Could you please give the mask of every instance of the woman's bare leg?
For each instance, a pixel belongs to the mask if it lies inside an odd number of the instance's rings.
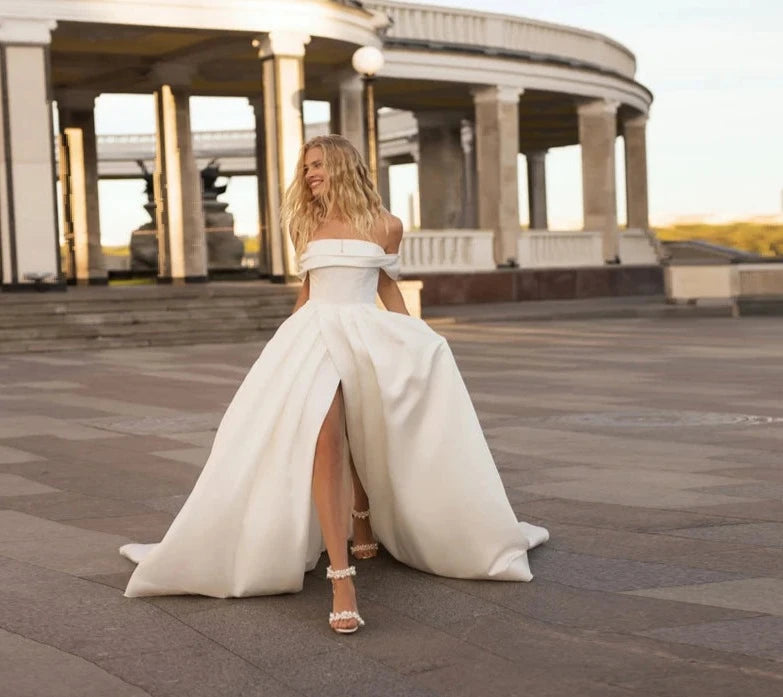
[[[325,418],[318,436],[315,452],[313,470],[313,495],[330,564],[333,569],[345,569],[348,565],[347,541],[345,530],[344,516],[349,503],[343,491],[342,467],[344,422],[344,405],[341,387],[338,386],[335,396]],[[351,577],[333,580],[334,596],[334,611],[352,610],[357,611],[354,585]],[[332,626],[338,628],[352,628],[357,625],[357,619],[337,620]]]
[[[356,511],[364,511],[369,510],[369,502],[368,497],[356,471],[352,457],[350,460],[350,467],[353,485],[353,506]],[[370,520],[369,518],[362,519],[354,517],[352,521],[353,525],[353,545],[360,545],[370,544],[374,542]],[[358,552],[354,554],[359,558],[367,558],[371,556],[375,556],[375,552]]]

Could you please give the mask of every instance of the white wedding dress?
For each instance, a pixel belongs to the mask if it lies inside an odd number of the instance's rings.
[[[128,584],[125,596],[180,594],[233,597],[296,592],[303,588],[303,574],[315,566],[324,548],[311,492],[313,459],[318,432],[340,382],[344,393],[347,438],[354,463],[369,498],[373,533],[394,558],[414,568],[439,575],[459,578],[530,581],[526,550],[549,539],[546,529],[516,520],[463,381],[446,340],[419,319],[377,308],[375,302],[379,270],[397,278],[400,258],[368,240],[319,239],[310,243],[300,262],[301,276],[310,273],[310,299],[280,326],[247,375],[223,417],[206,464],[190,496],[160,543],[151,545],[127,544],[119,551],[138,565]],[[350,486],[346,447],[345,486]],[[346,532],[351,522],[346,510]]]

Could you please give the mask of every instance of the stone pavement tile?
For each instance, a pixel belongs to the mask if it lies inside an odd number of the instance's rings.
[[[598,530],[585,527],[559,524],[551,527],[552,537],[548,546],[559,550],[604,557],[661,563],[742,574],[747,577],[754,576],[775,576],[783,572],[783,552],[773,548],[752,547],[738,544],[733,545],[709,540],[700,540],[671,536],[666,532],[649,534],[607,529]]]
[[[39,473],[26,473],[28,477],[63,490],[81,494],[86,496],[112,498],[121,492],[122,497],[128,500],[141,500],[145,497],[159,497],[170,496],[190,491],[199,473],[197,469],[189,465],[177,463],[181,468],[188,468],[186,472],[171,471],[165,467],[160,467],[161,460],[150,457],[150,461],[143,463],[147,466],[159,465],[159,470],[155,474],[145,473],[141,467],[135,471],[125,463],[120,467],[113,467],[107,464],[60,465]],[[138,458],[143,461],[144,456],[139,454]]]
[[[224,385],[231,386],[235,389],[238,387],[241,380],[235,377],[229,378],[223,376],[209,375],[202,372],[168,369],[163,370],[144,370],[142,374],[147,377],[157,378],[165,380],[173,380],[201,384]]]
[[[661,487],[682,490],[690,490],[698,487],[711,490],[718,488],[733,487],[739,485],[735,478],[700,472],[679,472],[644,468],[626,472],[617,469],[592,466],[568,466],[555,469],[550,473],[553,479],[565,481],[580,481],[586,479],[602,484],[625,483],[632,481],[642,488],[653,487]],[[747,478],[739,484],[754,484]]]
[[[416,689],[401,676],[406,662],[400,659],[398,666],[391,658],[396,650],[408,657],[418,656],[420,661],[424,652],[435,647],[417,643],[417,638],[430,633],[439,634],[443,644],[454,646],[448,637],[396,614],[381,606],[364,601],[360,594],[360,610],[368,623],[356,637],[342,637],[329,630],[327,619],[331,599],[328,585],[320,582],[317,589],[309,588],[298,594],[224,601],[211,600],[199,611],[186,611],[180,616],[184,622],[241,657],[266,671],[305,694],[379,694],[430,694]],[[393,624],[403,624],[413,633],[399,641],[394,641]],[[292,613],[286,604],[309,595],[309,599]],[[441,656],[449,653],[441,646]],[[306,604],[308,613],[300,612]]]
[[[271,596],[236,599],[210,599],[198,605],[178,603],[173,597],[168,603],[155,602],[156,606],[171,612],[183,622],[236,654],[264,669],[272,669],[280,662],[293,655],[304,661],[316,655],[333,651],[339,647],[335,634],[329,629],[327,619],[330,608],[331,597],[324,592],[319,594],[320,603],[302,618],[294,616],[283,609],[283,604],[271,600]],[[289,601],[300,594],[282,596]]]
[[[731,497],[764,499],[775,498],[783,499],[783,483],[771,482],[741,482],[741,483],[722,486],[709,486],[699,489],[705,493],[712,494],[726,495]]]
[[[693,670],[715,671],[711,657],[704,655],[679,656],[663,651],[650,651],[649,641],[636,637],[564,628],[516,617],[510,614],[481,617],[464,631],[457,624],[450,628],[467,642],[485,649],[493,654],[521,664],[525,667],[529,678],[577,677],[592,684],[615,685],[632,681],[642,685],[646,679],[666,672],[674,667],[690,664]]]
[[[240,380],[244,378],[248,371],[252,360],[242,361],[248,365],[233,365],[225,363],[190,361],[185,364],[192,370],[206,371],[215,375],[223,375],[227,374],[235,376]]]
[[[719,572],[657,563],[605,558],[557,551],[545,545],[536,556],[535,574],[537,578],[545,579],[576,588],[582,588],[590,590],[621,591],[653,587],[680,586],[691,584],[711,583],[741,578],[738,574]]]
[[[406,567],[385,558],[376,558],[373,565],[363,564],[360,570],[361,577],[357,579],[357,591],[363,598],[388,607],[403,615],[416,619],[435,628],[442,627],[452,622],[465,620],[484,614],[491,614],[497,612],[497,606],[476,596],[450,588],[444,588],[432,583],[433,577]]]
[[[141,688],[158,697],[301,697],[302,693],[292,689],[251,663],[235,655],[228,650],[201,637],[197,645],[131,653],[111,658],[103,658],[97,661],[101,667],[122,679]]]
[[[529,584],[460,581],[452,579],[438,579],[439,584],[463,590],[525,617],[550,624],[600,631],[623,632],[634,632],[652,628],[749,617],[757,613],[618,594],[600,591],[577,589],[543,579],[536,578]],[[535,554],[531,553],[531,566],[535,576],[537,570]]]
[[[45,494],[57,492],[57,489],[38,483],[14,474],[0,473],[0,506],[2,506],[2,500],[6,497],[22,496],[23,497]]]
[[[0,465],[5,465],[31,462],[43,459],[39,455],[22,450],[10,447],[0,444]]]
[[[436,697],[449,694],[420,684],[419,676],[405,676],[353,648],[361,644],[361,638],[358,634],[350,637],[353,641],[327,653],[320,653],[303,661],[295,654],[280,662],[271,672],[279,680],[295,690],[296,694],[314,697],[366,697],[371,694],[386,697]],[[367,630],[366,626],[360,632]]]
[[[177,495],[155,497],[141,500],[144,505],[156,511],[168,513],[174,516],[179,512],[187,498],[188,494],[175,494]]]
[[[783,523],[773,522],[747,523],[717,526],[682,528],[666,531],[670,535],[687,537],[698,539],[710,540],[753,545],[783,548]]]
[[[470,391],[471,398],[479,408],[484,403],[494,409],[514,409],[522,403],[544,404],[548,409],[566,412],[574,411],[581,412],[586,410],[607,411],[621,410],[628,399],[605,396],[598,397],[594,394],[585,394],[578,397],[564,393],[559,393],[552,389],[548,389],[536,399],[526,387],[525,397],[521,399],[519,393],[504,394],[500,392],[489,392],[479,389]]]
[[[124,389],[120,388],[113,396],[98,396],[92,388],[88,394],[49,394],[48,398],[50,402],[71,406],[85,407],[109,414],[137,417],[175,415],[180,412],[175,408],[155,405],[142,402],[135,402],[131,399],[124,400],[116,399],[116,394],[127,394],[128,388],[127,383]],[[104,378],[101,373],[100,378]]]
[[[103,371],[99,380],[85,382],[93,401],[83,403],[98,409],[101,404],[107,406],[119,395],[123,395],[126,413],[133,409],[137,416],[153,415],[153,410],[180,410],[185,408],[189,411],[198,412],[212,409],[224,399],[230,399],[235,391],[233,386],[199,384],[194,390],[194,385],[179,381],[169,381],[158,378],[145,377],[138,372],[127,374],[111,373]],[[63,395],[59,394],[57,399],[61,399]]]
[[[30,355],[20,354],[15,354],[12,356],[6,356],[2,361],[10,363],[23,362],[61,368],[77,367],[90,365],[94,359],[91,357],[80,356],[74,353],[65,353],[63,354],[34,354]]]
[[[678,489],[671,486],[650,486],[641,487],[634,479],[633,472],[623,472],[626,481],[603,481],[593,480],[588,476],[575,480],[528,485],[524,487],[530,493],[540,495],[540,498],[557,498],[604,504],[647,507],[652,500],[658,507],[674,509],[709,506],[732,503],[751,503],[758,499],[752,496],[740,497]]]
[[[103,518],[95,517],[79,519],[67,519],[66,524],[82,529],[122,536],[137,542],[156,542],[161,540],[174,518],[169,514],[158,512],[148,512],[138,514]]]
[[[87,575],[81,576],[83,579],[112,588],[119,590],[123,595],[133,571],[134,567],[130,566],[127,571],[118,573]]]
[[[532,493],[521,487],[510,487],[506,486],[506,494],[509,501],[516,512],[516,508],[520,506],[523,511],[525,505],[530,502],[548,498],[547,496],[536,493]]]
[[[492,454],[497,467],[502,472],[521,472],[526,471],[538,473],[545,475],[547,480],[551,480],[550,472],[558,468],[572,466],[572,463],[565,463],[553,459],[537,456],[501,451],[494,451]]]
[[[783,580],[775,578],[755,578],[749,579],[698,585],[629,591],[627,594],[655,598],[744,610],[752,612],[783,616]]]
[[[30,452],[57,462],[91,462],[118,465],[126,463],[135,465],[139,458],[134,456],[141,454],[149,455],[155,451],[179,448],[181,443],[164,437],[149,435],[141,437],[100,431],[106,434],[107,438],[96,439],[88,444],[82,442],[70,441],[51,436],[23,437],[5,439],[4,443],[18,448],[29,449]]]
[[[169,433],[165,435],[168,439],[177,441],[202,448],[211,448],[216,434],[215,430],[207,430],[205,431],[198,431],[178,433]]]
[[[442,697],[529,697],[562,697],[566,696],[593,697],[634,697],[638,694],[626,688],[591,681],[578,675],[544,674],[530,669],[523,655],[512,661],[492,655],[480,659],[456,663],[450,666],[429,671],[416,676],[417,682],[429,688]]]
[[[148,652],[158,652],[181,647],[200,646],[204,639],[200,634],[164,612],[141,600],[124,598],[121,591],[101,584],[8,560],[0,560],[0,620],[5,629],[94,662],[116,656],[132,656]]]
[[[74,576],[123,571],[127,564],[117,553],[117,548],[129,540],[124,537],[91,531],[40,519],[12,511],[0,511],[0,556]]]
[[[539,467],[516,468],[511,466],[498,466],[504,484],[507,489],[520,487],[543,481],[551,481],[552,475],[548,469]]]
[[[363,602],[360,611],[368,624],[363,628],[361,640],[355,648],[361,656],[367,656],[400,673],[411,676],[452,665],[456,663],[480,659],[488,654],[485,648],[470,644],[448,632],[428,626],[417,619],[403,615],[385,606],[370,602]]]
[[[697,472],[716,468],[711,458],[721,455],[733,455],[731,448],[671,443],[657,438],[648,440],[544,428],[540,424],[536,427],[522,426],[505,426],[487,430],[487,437],[492,448],[516,453],[541,456],[581,465],[593,464],[603,468],[616,468],[631,471],[653,467],[657,470],[672,470],[680,472]]]
[[[736,468],[728,467],[725,469],[715,470],[715,474],[727,476],[732,476],[744,479],[750,479],[766,481],[778,483],[783,483],[783,468],[770,466],[764,467],[759,467],[749,466],[742,468]]]
[[[157,451],[152,454],[160,458],[188,464],[202,469],[207,460],[210,453],[210,448],[199,447],[197,448],[187,448]]]
[[[719,664],[715,664],[708,670],[696,670],[690,665],[672,667],[668,670],[647,676],[642,681],[630,680],[621,681],[620,686],[633,690],[634,695],[651,695],[661,697],[778,697],[783,689],[783,673],[779,672],[775,664],[766,669],[741,670],[733,666],[728,670]],[[714,656],[719,660],[721,656]]]
[[[69,391],[82,389],[83,385],[77,382],[61,380],[38,380],[36,381],[22,381],[10,383],[10,386],[15,389],[35,390],[47,392],[52,391]]]
[[[645,636],[671,642],[684,643],[734,653],[739,653],[783,661],[783,617],[762,616],[754,618],[658,629],[641,633]]]
[[[726,454],[722,456],[712,456],[710,460],[719,464],[728,463],[734,466],[751,466],[755,465],[764,467],[765,466],[777,467],[780,463],[780,448],[777,447],[770,451],[758,450],[744,450]]]
[[[135,453],[115,453],[105,450],[90,453],[97,461],[36,462],[19,465],[6,465],[4,469],[11,470],[28,478],[61,490],[96,497],[113,498],[120,495],[127,500],[141,500],[148,497],[165,497],[191,491],[200,471],[190,465],[163,460],[154,456]]]
[[[0,497],[0,509],[8,509],[55,521],[68,521],[69,525],[81,526],[73,519],[107,519],[112,520],[116,517],[149,514],[152,510],[136,502],[118,499],[84,495],[79,493],[58,490],[56,493],[21,496],[12,496]],[[113,530],[101,530],[105,532],[113,532]]]
[[[767,452],[781,449],[783,445],[783,440],[778,434],[772,435],[767,432],[770,426],[762,425],[757,425],[753,434],[739,435],[732,427],[693,429],[685,429],[673,433],[669,440],[673,442],[692,444],[723,445],[733,448],[739,448],[756,449],[761,452]]]
[[[69,421],[36,415],[0,417],[0,439],[19,438],[47,435],[74,441],[87,441],[99,439],[113,438],[117,435]]]
[[[3,393],[0,397],[0,416],[15,416],[21,413],[69,421],[73,420],[97,418],[105,416],[106,412],[70,405],[51,403],[48,399],[48,395],[40,396],[36,398],[23,396],[11,396]]]
[[[641,532],[707,525],[718,525],[737,521],[733,518],[692,512],[685,510],[675,510],[593,503],[553,498],[531,503],[525,510],[530,522],[544,523],[554,521],[575,525]]]
[[[702,513],[712,515],[719,515],[734,516],[738,518],[745,518],[754,520],[783,521],[783,501],[779,500],[759,500],[750,505],[736,503],[694,508],[694,512]]]
[[[137,436],[166,438],[170,433],[181,433],[210,431],[216,431],[224,412],[213,409],[208,411],[188,412],[183,412],[175,416],[169,415],[162,416],[130,417],[124,416],[116,417],[103,417],[99,419],[94,419],[84,422],[90,425],[114,433],[121,433],[128,437]]]
[[[85,659],[12,633],[0,629],[0,675],[2,679],[1,693],[10,697],[108,697],[150,697],[150,693],[123,681]]]

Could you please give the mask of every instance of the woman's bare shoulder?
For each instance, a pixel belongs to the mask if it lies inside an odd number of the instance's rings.
[[[379,220],[380,234],[380,238],[386,242],[382,245],[387,253],[398,253],[403,233],[403,226],[402,221],[387,210],[383,208],[381,219]]]

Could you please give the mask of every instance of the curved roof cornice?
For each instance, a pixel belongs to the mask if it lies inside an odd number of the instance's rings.
[[[360,45],[382,45],[378,32],[385,24],[382,14],[348,4],[326,0],[208,0],[0,0],[0,18],[37,19],[45,18],[58,21],[153,26],[174,28],[236,31],[266,33],[277,31],[294,31]]]
[[[365,2],[364,7],[384,12],[393,21],[384,38],[387,46],[398,46],[455,49],[492,55],[505,55],[599,70],[633,80],[636,70],[636,58],[629,49],[605,35],[569,26],[539,21],[517,16],[445,7],[387,1]]]

